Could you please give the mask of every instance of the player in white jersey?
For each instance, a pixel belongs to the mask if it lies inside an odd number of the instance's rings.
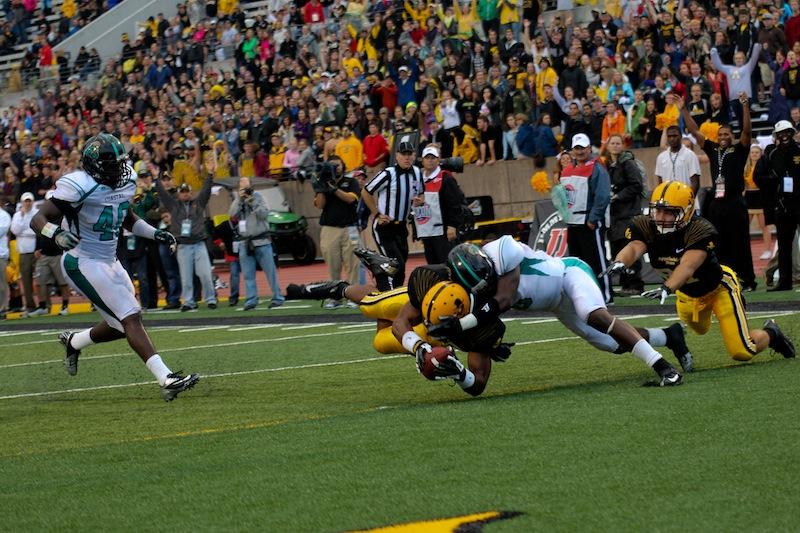
[[[197,374],[183,375],[171,372],[157,352],[142,323],[141,310],[130,279],[116,257],[119,229],[123,227],[137,236],[176,246],[175,238],[168,232],[154,228],[134,214],[130,208],[136,186],[125,149],[121,142],[110,134],[102,133],[89,139],[84,148],[81,161],[83,169],[67,174],[56,181],[56,189],[51,199],[44,201],[31,223],[32,229],[44,237],[51,238],[66,252],[62,257],[62,268],[71,287],[88,298],[101,314],[103,321],[91,328],[78,332],[62,332],[59,338],[66,348],[65,365],[69,375],[76,375],[78,358],[82,349],[92,344],[125,338],[156,378],[165,401],[171,401],[181,392],[194,386],[200,378]],[[51,222],[60,220],[63,214],[69,223],[69,231]]]
[[[600,350],[616,353],[629,351],[656,371],[660,378],[656,384],[663,386],[679,385],[682,381],[682,375],[652,347],[669,345],[681,363],[691,365],[691,355],[687,350],[681,324],[674,324],[668,328],[637,329],[609,313],[591,268],[580,259],[569,257],[560,259],[532,249],[508,236],[504,236],[480,248],[464,243],[451,251],[448,261],[454,279],[472,291],[478,301],[472,313],[460,319],[447,319],[440,325],[429,328],[429,335],[446,337],[493,319],[513,306],[517,308],[552,312],[567,328]]]

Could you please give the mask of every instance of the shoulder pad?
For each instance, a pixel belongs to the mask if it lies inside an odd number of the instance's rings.
[[[497,274],[501,276],[513,270],[520,265],[525,256],[525,250],[524,245],[516,241],[510,235],[504,235],[498,239],[489,243],[483,247],[483,250],[493,263]]]

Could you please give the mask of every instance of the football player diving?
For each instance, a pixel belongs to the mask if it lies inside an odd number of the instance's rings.
[[[363,315],[377,320],[377,331],[373,339],[373,346],[380,354],[409,353],[415,356],[418,371],[422,368],[426,357],[440,342],[430,337],[427,331],[430,324],[437,323],[440,316],[465,316],[469,311],[472,300],[466,290],[450,280],[450,271],[446,265],[427,265],[416,268],[410,275],[407,286],[379,293],[373,285],[351,285],[343,280],[299,285],[292,284],[287,287],[287,297],[291,299],[348,299],[358,304]],[[468,353],[467,367],[463,365],[453,352],[436,370],[436,379],[452,379],[468,394],[476,396],[482,393],[488,382],[492,361],[503,362],[511,355],[511,344],[501,342],[505,331],[505,324],[498,317],[475,328],[447,338],[446,342]],[[392,265],[388,258],[368,250],[359,250],[358,255],[372,272],[383,270],[382,274],[391,275]]]
[[[574,333],[598,349],[617,354],[630,352],[654,370],[660,379],[646,385],[669,386],[681,385],[683,376],[652,347],[665,346],[671,349],[685,370],[691,370],[692,357],[686,345],[682,328],[677,323],[665,328],[635,328],[608,311],[596,279],[590,267],[580,259],[572,257],[554,258],[541,251],[535,251],[507,235],[480,247],[467,243],[458,245],[449,253],[448,264],[455,280],[471,291],[477,302],[467,316],[444,318],[440,324],[429,327],[429,335],[435,338],[448,338],[462,334],[482,324],[496,320],[499,315],[511,308],[552,312],[558,320]]]
[[[641,295],[664,303],[669,294],[675,293],[677,297],[676,309],[679,318],[698,334],[703,335],[710,329],[712,312],[718,320],[727,352],[736,361],[748,361],[768,347],[787,358],[795,357],[795,349],[790,339],[783,334],[774,320],[768,319],[762,329],[749,329],[739,281],[734,271],[727,266],[720,264],[715,252],[717,233],[712,224],[699,216],[693,216],[694,196],[690,187],[680,182],[666,182],[656,187],[651,196],[649,215],[639,215],[633,218],[626,232],[629,242],[617,255],[607,272],[621,271],[631,265],[645,253],[649,254],[651,265],[663,273],[664,281],[659,288],[647,291]]]
[[[197,373],[186,376],[171,371],[162,360],[143,326],[140,307],[130,278],[116,257],[118,236],[121,227],[132,232],[134,236],[164,243],[175,249],[176,239],[168,232],[154,228],[134,214],[130,207],[137,187],[124,145],[113,135],[102,133],[88,139],[82,152],[81,169],[68,173],[56,181],[56,188],[51,199],[44,201],[31,223],[31,228],[42,237],[52,239],[63,251],[61,265],[70,286],[92,302],[103,320],[92,328],[77,332],[61,332],[59,339],[66,349],[65,363],[69,375],[77,375],[79,354],[90,345],[125,338],[155,377],[165,400],[170,401],[180,393],[193,387],[199,380]],[[65,229],[55,223],[64,215],[69,224],[69,229]]]

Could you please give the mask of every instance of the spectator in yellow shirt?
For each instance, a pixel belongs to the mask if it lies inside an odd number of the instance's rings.
[[[343,162],[345,166],[345,171],[349,172],[362,166],[364,162],[363,147],[362,142],[356,137],[348,126],[343,126],[341,130],[342,136],[334,151],[335,155],[339,157]]]
[[[272,146],[269,153],[269,165],[270,177],[277,178],[284,176],[284,156],[287,150],[287,148],[279,134],[273,133],[271,137],[271,142]]]

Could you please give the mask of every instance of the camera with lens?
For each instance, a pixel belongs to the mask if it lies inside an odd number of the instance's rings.
[[[253,195],[254,189],[251,187],[247,187],[242,189],[243,195],[248,197]]]
[[[337,171],[335,165],[328,163],[322,163],[317,165],[312,173],[311,182],[312,187],[315,193],[326,193],[333,192],[336,188]]]
[[[464,162],[462,157],[450,157],[440,159],[439,165],[441,169],[447,171],[457,173],[463,173],[464,167]]]

